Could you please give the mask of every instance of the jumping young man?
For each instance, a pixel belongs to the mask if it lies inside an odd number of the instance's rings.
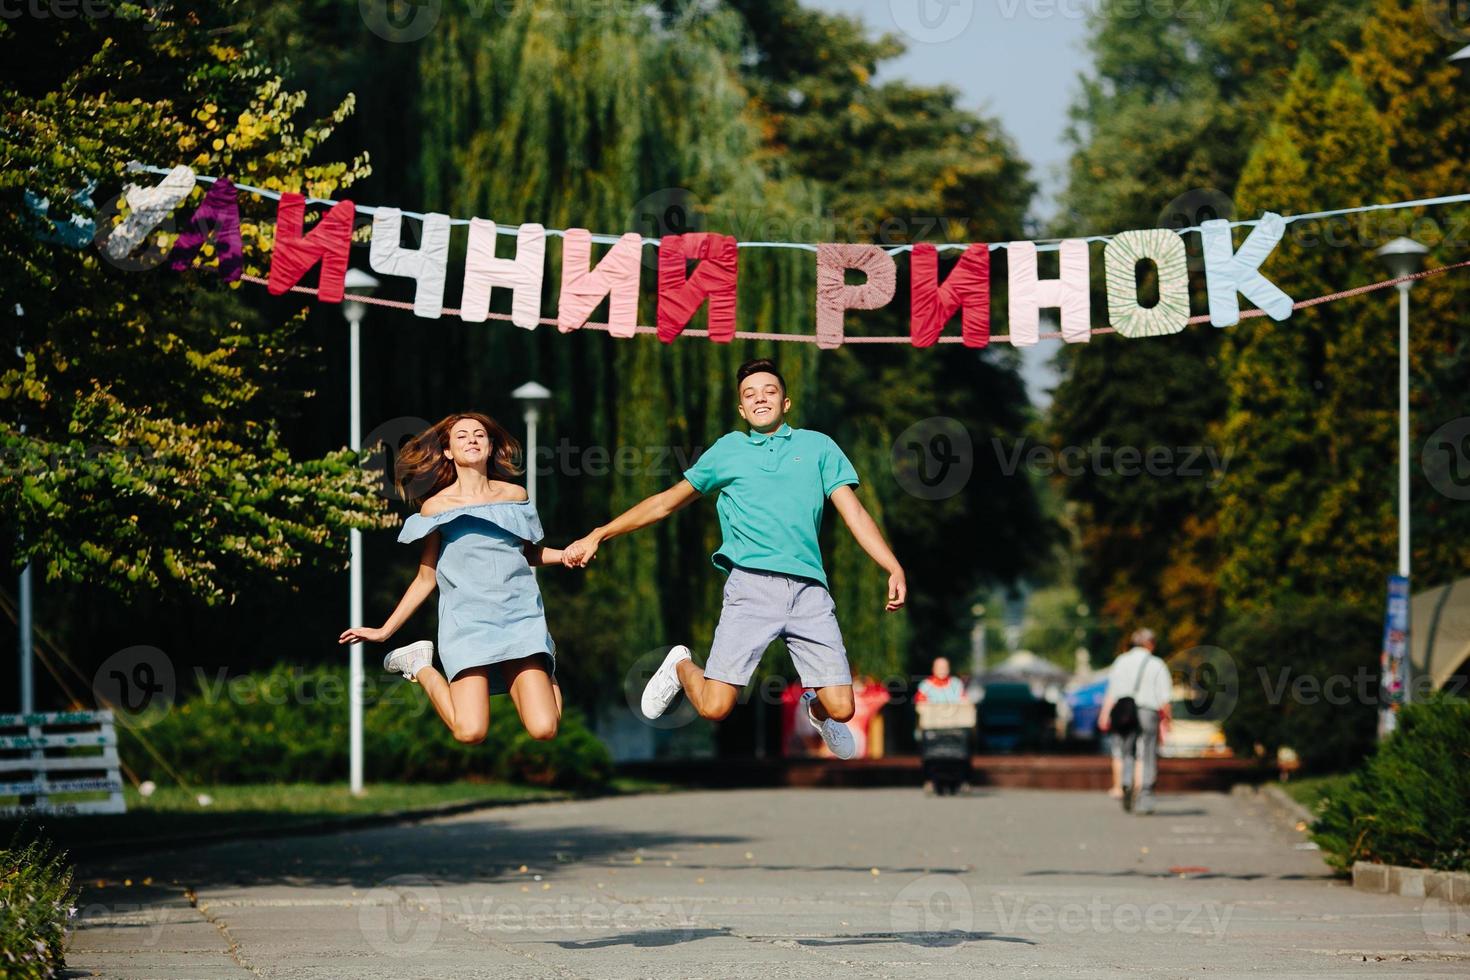
[[[705,494],[715,493],[723,541],[712,562],[727,573],[722,612],[704,670],[694,664],[688,646],[675,646],[649,681],[642,695],[642,712],[651,719],[664,713],[681,688],[702,717],[718,721],[728,716],[771,641],[784,638],[802,682],[808,718],[836,757],[847,759],[855,753],[855,740],[844,723],[855,714],[851,674],[817,542],[825,503],[829,498],[860,546],[889,574],[886,611],[898,611],[906,601],[906,575],[876,524],[853,491],[859,477],[835,441],[816,431],[792,428],[784,420],[791,407],[784,380],[772,360],[747,361],[737,371],[738,410],[751,431],[727,433],[708,449],[673,487],[648,498],[564,549],[563,564],[585,568],[602,542],[658,522]]]

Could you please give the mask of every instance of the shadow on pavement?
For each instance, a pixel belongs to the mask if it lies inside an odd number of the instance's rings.
[[[893,943],[930,948],[954,947],[973,942],[998,942],[1037,945],[1034,941],[1021,937],[1000,935],[992,933],[950,930],[939,932],[887,932],[865,933],[848,936],[835,936],[830,938],[802,939],[795,940],[798,945],[822,948],[828,947]]]
[[[601,949],[617,946],[629,946],[640,948],[663,947],[697,941],[702,939],[734,936],[729,927],[714,928],[676,928],[645,930],[583,941],[556,941],[552,944],[564,949],[575,950]]]
[[[1270,880],[1286,881],[1305,880],[1333,880],[1338,877],[1324,867],[1324,872],[1313,874],[1279,874],[1206,872],[1182,874],[1168,871],[1141,871],[1134,869],[1113,871],[1053,869],[1026,871],[1025,877],[1044,876],[1173,879],[1205,880],[1214,879],[1241,881]]]

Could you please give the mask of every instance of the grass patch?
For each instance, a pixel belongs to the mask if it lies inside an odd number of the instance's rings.
[[[1290,797],[1314,814],[1318,813],[1320,803],[1345,788],[1353,776],[1349,773],[1304,777],[1278,784]]]
[[[103,848],[153,840],[240,832],[268,828],[275,832],[397,811],[474,803],[507,803],[545,801],[571,798],[574,794],[545,788],[500,782],[463,781],[444,783],[370,783],[362,796],[353,796],[345,783],[317,784],[304,783],[223,785],[185,790],[179,787],[159,787],[149,798],[142,797],[133,786],[125,789],[128,813],[66,816],[38,815],[27,818],[28,825],[42,827],[45,835],[58,846],[75,851],[94,851]],[[609,788],[615,793],[649,792],[668,788],[642,780],[616,779]],[[19,821],[0,821],[0,840],[8,839],[18,827]],[[199,793],[211,799],[207,807],[198,803]]]

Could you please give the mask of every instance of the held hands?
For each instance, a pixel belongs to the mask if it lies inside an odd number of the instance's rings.
[[[902,568],[897,568],[890,573],[888,584],[888,596],[884,611],[891,612],[896,611],[905,605],[907,593],[906,577]]]
[[[345,644],[359,642],[372,642],[377,643],[386,640],[390,634],[386,629],[359,626],[355,626],[343,631],[339,638],[339,644]]]
[[[569,568],[584,568],[595,558],[600,542],[592,535],[588,535],[567,546],[562,552],[562,564]]]

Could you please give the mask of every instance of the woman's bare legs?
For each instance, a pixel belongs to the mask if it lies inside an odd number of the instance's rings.
[[[488,667],[473,667],[462,672],[450,683],[434,666],[426,666],[418,672],[415,678],[424,689],[436,711],[458,741],[468,744],[482,743],[488,731],[489,711]]]
[[[561,715],[562,701],[559,686],[545,668],[545,657],[539,654],[498,665],[524,728],[533,739],[548,740],[555,737]]]
[[[436,711],[457,740],[469,744],[481,743],[488,733],[490,701],[488,679],[490,667],[474,667],[461,672],[451,683],[432,665],[419,670],[415,678],[424,689]],[[562,697],[559,684],[546,672],[544,655],[535,655],[498,665],[526,731],[535,739],[549,739],[555,737],[562,709]]]

